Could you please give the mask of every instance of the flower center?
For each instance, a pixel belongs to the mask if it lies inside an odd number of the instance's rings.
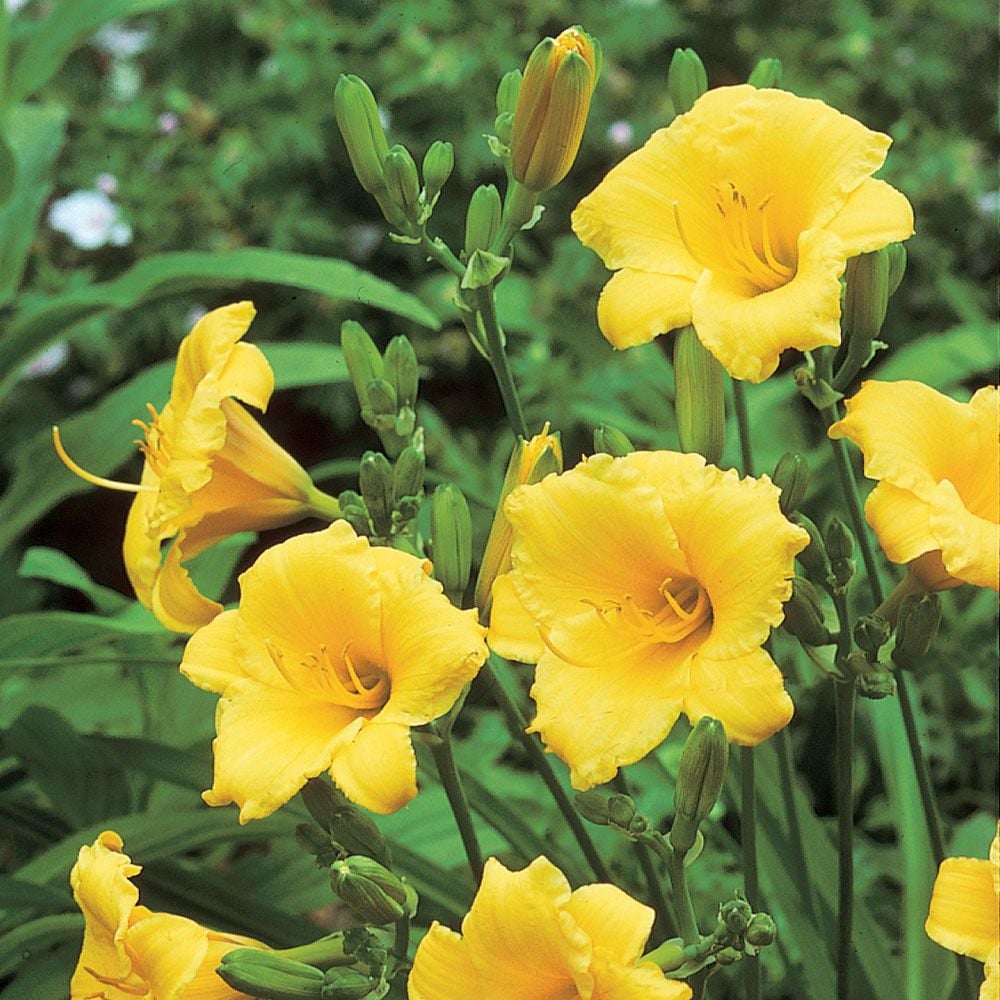
[[[168,440],[165,435],[161,416],[152,404],[147,402],[146,407],[150,414],[150,419],[148,423],[138,419],[131,420],[132,424],[143,430],[144,440],[134,440],[151,468],[158,477],[163,478],[164,471],[170,460],[171,454],[171,448]]]
[[[86,967],[85,971],[101,984],[115,989],[131,996],[141,997],[148,996],[149,984],[140,980],[133,974],[129,974],[128,980],[113,977],[109,977],[99,974],[94,968]],[[108,1000],[108,994],[102,991],[96,994],[88,994],[86,1000]]]
[[[266,639],[265,646],[275,666],[293,689],[314,694],[327,702],[362,711],[381,709],[388,699],[390,688],[389,677],[381,667],[366,664],[356,667],[349,654],[350,641],[344,648],[339,658],[332,656],[327,646],[321,643],[318,653],[311,653],[297,663],[290,662],[274,640]]]
[[[795,268],[777,258],[769,230],[767,209],[774,195],[769,195],[753,208],[731,182],[715,185],[716,207],[722,219],[721,239],[710,254],[687,237],[682,225],[679,201],[673,203],[675,219],[679,235],[687,251],[698,264],[710,271],[725,271],[748,281],[764,292],[778,288],[787,283],[795,275]]]
[[[698,629],[711,615],[711,605],[706,593],[697,580],[690,578],[674,579],[667,576],[660,585],[659,590],[664,599],[664,604],[658,611],[643,609],[630,594],[617,601],[594,607],[604,623],[616,629],[624,629],[643,644],[680,642]]]

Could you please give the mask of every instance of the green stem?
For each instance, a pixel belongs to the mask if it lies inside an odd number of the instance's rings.
[[[783,802],[787,820],[789,837],[796,871],[795,876],[802,904],[815,925],[816,921],[810,875],[795,798],[793,785],[795,772],[791,740],[788,727],[784,727],[777,735],[776,745]]]
[[[697,921],[687,881],[683,855],[667,847],[664,857],[670,878],[672,900],[677,917],[679,930],[685,945],[691,945],[699,941],[701,936],[697,926]]]
[[[847,682],[834,681],[837,739],[838,850],[839,857],[837,965],[837,1000],[850,1000],[850,974],[851,970],[854,891],[853,886],[853,810],[854,806],[853,777],[855,706],[856,701],[854,680]]]
[[[309,505],[312,513],[321,518],[333,521],[342,517],[342,511],[338,500],[311,484],[307,496]]]
[[[546,785],[568,825],[596,877],[602,882],[612,883],[613,879],[576,810],[550,764],[537,740],[526,732],[527,720],[517,703],[507,690],[491,663],[487,661],[481,672],[485,679],[492,682],[493,696],[518,740],[529,756],[536,771]]]
[[[407,962],[410,933],[410,916],[405,916],[395,924],[395,930],[393,951],[397,958],[401,962]]]
[[[741,459],[744,475],[753,475],[754,465],[748,411],[744,387],[742,381],[735,379],[731,379],[734,402],[734,408],[738,427],[741,455]]]
[[[446,244],[441,239],[431,239],[424,228],[420,231],[420,247],[426,255],[452,274],[461,279],[465,274],[466,268]]]
[[[450,737],[438,734],[437,738],[432,738],[428,742],[459,831],[471,872],[476,883],[481,882],[484,864],[480,847],[468,803],[453,756]]]
[[[505,349],[503,334],[497,319],[493,287],[486,286],[475,290],[477,307],[486,336],[490,362],[501,394],[509,422],[515,434],[528,439],[529,435],[513,375]]]

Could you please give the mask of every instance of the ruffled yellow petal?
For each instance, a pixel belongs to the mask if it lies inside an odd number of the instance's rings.
[[[187,570],[181,563],[188,558],[184,550],[186,536],[183,530],[171,546],[155,579],[151,594],[151,608],[159,622],[172,631],[189,634],[210,623],[222,610],[222,605],[202,595],[195,586]]]
[[[181,673],[200,688],[222,694],[232,681],[247,678],[239,652],[237,637],[239,618],[237,610],[223,612],[207,625],[199,629],[187,643],[180,666]]]
[[[149,526],[156,503],[156,493],[144,490],[136,494],[127,517],[123,542],[123,559],[127,575],[139,602],[146,608],[152,607],[152,592],[161,564],[161,542],[172,534],[171,530],[151,532]],[[141,484],[145,486],[156,486],[159,481],[148,465],[143,470]]]
[[[650,962],[634,965],[624,965],[610,960],[609,962],[598,949],[594,964],[595,989],[591,1000],[689,1000],[693,994],[687,983],[665,979],[662,971],[654,964]]]
[[[197,923],[184,917],[162,913],[153,913],[132,925],[126,934],[125,940],[136,971],[148,986],[152,1000],[188,1000],[186,988],[194,979],[207,954],[208,946],[207,931]],[[220,1000],[226,1000],[237,995],[216,977],[220,987],[215,996]]]
[[[223,805],[234,802],[240,806],[240,822],[265,817],[290,800],[308,780],[328,769],[339,750],[353,739],[363,722],[355,711],[293,691],[262,685],[253,680],[236,680],[227,687],[218,707],[216,719],[217,737],[213,744],[215,767],[213,787],[202,796],[209,805]]]
[[[236,398],[264,412],[274,390],[274,379],[273,372],[266,358],[257,346],[249,343],[237,343],[232,349],[227,360],[219,372],[219,386],[224,395]]]
[[[840,239],[845,255],[850,257],[880,249],[892,242],[905,240],[914,234],[912,206],[903,194],[881,180],[867,178],[848,197],[843,207],[824,228]]]
[[[693,725],[704,715],[720,719],[730,741],[745,745],[756,745],[788,724],[794,712],[793,703],[784,688],[781,672],[766,651],[759,649],[744,655],[725,660],[714,660],[698,653],[691,663],[691,687],[684,700],[684,711]]]
[[[929,521],[930,529],[941,551],[944,564],[949,574],[967,583],[1000,591],[1000,524],[986,520],[969,511],[953,484],[946,480],[938,484],[931,500]],[[1000,490],[1000,485],[995,483],[994,488]]]
[[[615,886],[604,884],[585,885],[574,891],[565,909],[592,940],[599,943],[600,950],[615,961],[632,965],[641,954],[648,939],[655,917],[654,911],[626,894]]]
[[[601,332],[615,348],[622,349],[649,342],[659,335],[687,325],[691,322],[691,298],[696,281],[689,276],[678,276],[626,268],[613,275],[599,297],[597,316]]]
[[[996,834],[991,844],[989,857],[994,891],[1000,899],[1000,821],[998,821]]]
[[[979,1000],[1000,1000],[1000,946],[993,949],[987,958],[984,967],[984,981],[980,989]]]
[[[798,262],[794,276],[789,282],[764,293],[750,282],[725,271],[706,271],[697,283],[691,298],[692,320],[700,340],[733,377],[756,383],[764,380],[776,370],[781,352],[790,348],[809,350],[826,345],[835,346],[840,343],[840,281],[847,260],[838,238],[820,229],[802,231],[797,244]]]
[[[890,561],[903,564],[939,548],[936,538],[930,527],[930,504],[909,490],[895,486],[886,480],[877,484],[865,503],[866,518],[877,536],[881,547]]]
[[[526,663],[536,663],[545,649],[540,637],[537,623],[521,602],[512,584],[511,573],[496,578],[493,586],[490,625],[487,641],[490,647],[504,657]]]
[[[1000,927],[998,923],[998,899],[993,887],[992,867],[988,860],[965,858],[948,858],[942,862],[934,885],[929,913],[925,926],[927,934],[936,942],[949,949],[974,958],[984,962],[1000,941]]]
[[[469,957],[467,948],[461,936],[435,921],[421,941],[415,954],[413,967],[407,982],[408,1000],[468,1000],[474,996],[482,1000],[490,1000],[489,996],[481,992],[478,974]]]
[[[417,795],[416,762],[408,725],[388,722],[361,720],[361,727],[352,741],[337,752],[329,769],[334,781],[351,800],[376,813],[385,815],[396,811],[404,806]]]

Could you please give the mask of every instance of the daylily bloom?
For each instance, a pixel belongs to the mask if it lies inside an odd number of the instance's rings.
[[[408,983],[408,1000],[510,1000],[513,996],[521,1000],[684,1000],[692,995],[685,983],[668,980],[653,962],[638,962],[654,921],[654,912],[611,884],[593,884],[572,891],[564,875],[543,856],[521,871],[512,873],[493,857],[487,861],[481,885],[459,935],[435,921],[417,949]]]
[[[976,392],[969,403],[960,403],[917,381],[884,382],[867,381],[847,404],[847,416],[829,428],[830,437],[851,439],[864,452],[866,476],[879,481],[865,504],[865,513],[888,559],[909,566],[911,574],[927,589],[946,589],[964,582],[1000,590],[1000,390],[989,386]]]
[[[132,421],[142,430],[144,440],[137,442],[145,458],[140,484],[122,483],[89,474],[73,462],[62,448],[58,428],[54,428],[55,445],[63,461],[75,473],[95,485],[136,494],[126,525],[123,552],[126,569],[137,597],[168,629],[189,633],[213,619],[223,608],[197,591],[183,564],[216,542],[237,532],[282,526],[311,515],[338,517],[338,503],[315,488],[304,469],[266,433],[237,400],[264,410],[274,389],[273,371],[258,347],[240,342],[256,311],[249,301],[215,309],[201,318],[179,347],[170,398],[160,413],[149,403],[150,421]],[[174,540],[161,566],[161,546],[170,539]]]
[[[658,335],[693,323],[703,344],[734,377],[759,383],[774,371],[785,348],[807,350],[840,343],[840,279],[848,258],[912,236],[913,212],[905,196],[871,175],[882,165],[891,140],[816,100],[800,98],[786,92],[743,85],[712,90],[617,166],[573,212],[573,229],[616,272],[604,289],[598,305],[598,322],[606,338],[618,349],[648,342]]]
[[[722,721],[730,741],[753,746],[786,725],[794,712],[779,670],[761,645],[783,616],[782,603],[790,597],[794,555],[809,543],[806,533],[786,520],[777,507],[779,492],[766,477],[756,480],[707,466],[702,455],[639,451],[617,459],[599,453],[568,472],[513,491],[504,508],[514,530],[513,570],[496,581],[489,642],[501,655],[538,664],[532,693],[539,710],[531,728],[570,766],[573,786],[582,790],[609,780],[621,766],[638,760],[664,740],[682,711],[693,723],[706,714]]]
[[[91,846],[82,846],[70,876],[73,894],[85,918],[83,945],[79,961],[71,981],[71,1000],[251,1000],[230,987],[214,972],[223,955],[238,948],[265,948],[261,943],[246,937],[206,929],[188,918],[166,913],[155,913],[138,904],[139,891],[130,880],[142,870],[122,852],[123,842],[118,834],[105,830]]]
[[[374,812],[390,814],[416,795],[415,760],[409,729],[445,714],[487,658],[483,628],[475,621],[475,612],[455,609],[429,574],[429,564],[409,554],[386,547],[373,548],[343,520],[322,531],[300,535],[266,550],[240,578],[240,608],[224,612],[190,638],[180,669],[193,683],[222,695],[216,719],[214,784],[203,796],[210,805],[239,804],[241,822],[269,815],[295,795],[308,779],[326,770],[349,798]]]
[[[989,860],[968,858],[948,858],[942,862],[933,889],[929,913],[925,926],[928,936],[943,947],[983,962],[985,978],[979,993],[980,1000],[1000,1000],[1000,823],[997,824],[997,833],[992,842]]]

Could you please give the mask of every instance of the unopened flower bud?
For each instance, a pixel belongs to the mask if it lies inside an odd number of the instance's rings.
[[[514,117],[511,112],[502,112],[495,117],[494,122],[494,133],[501,144],[509,148],[513,132],[513,123]],[[497,151],[502,153],[502,149]]]
[[[488,250],[499,230],[502,212],[502,205],[498,189],[492,184],[478,186],[470,200],[466,217],[464,252],[470,257],[475,250]]]
[[[361,415],[364,422],[380,431],[391,429],[394,424],[396,414],[398,410],[398,402],[394,387],[387,379],[381,377],[370,380],[365,389],[367,404],[362,407]]]
[[[630,796],[621,794],[614,794],[607,801],[608,816],[610,825],[623,830],[628,831],[637,812],[636,804]]]
[[[381,354],[369,335],[360,324],[352,320],[348,320],[341,325],[341,348],[355,392],[362,408],[369,406],[367,387],[372,380],[381,377],[383,373],[383,362]]]
[[[811,579],[815,581],[825,582],[830,575],[830,566],[825,545],[818,527],[806,516],[800,512],[795,512],[791,517],[792,522],[803,528],[809,536],[810,541],[807,547],[795,556]]]
[[[889,256],[888,294],[890,298],[897,290],[905,274],[907,259],[907,252],[904,244],[898,242],[891,243],[885,248]]]
[[[354,969],[339,967],[328,970],[325,974],[321,990],[321,1000],[366,1000],[369,996],[374,996],[373,992],[378,984],[372,981],[371,978]]]
[[[724,967],[733,965],[743,957],[737,949],[729,947],[721,950],[715,956],[715,960],[718,965]]]
[[[386,181],[383,164],[388,151],[388,145],[379,116],[377,104],[371,91],[365,82],[355,75],[341,74],[334,92],[334,106],[337,123],[345,142],[354,171],[363,189],[372,194],[386,190]]]
[[[634,445],[624,433],[616,428],[605,425],[599,425],[594,432],[594,452],[608,454],[614,457],[623,457],[635,451]]]
[[[515,111],[523,77],[521,70],[516,69],[508,72],[501,78],[496,95],[496,109],[498,114],[508,113],[512,115]]]
[[[760,89],[769,88],[780,88],[783,77],[783,69],[780,59],[774,58],[763,58],[756,63],[748,79],[749,84]]]
[[[532,192],[542,192],[561,181],[574,162],[580,145],[594,87],[600,71],[600,45],[578,26],[564,30],[556,39],[547,38],[538,44],[527,62],[516,103],[511,142],[511,167],[514,178]]]
[[[773,919],[769,914],[761,912],[753,914],[746,928],[745,939],[748,944],[757,948],[765,947],[773,943],[777,937],[777,928]]]
[[[890,270],[889,249],[883,248],[873,252],[861,254],[847,260],[845,276],[846,285],[842,317],[842,328],[846,338],[859,338],[867,343],[865,354],[870,350],[871,343],[878,336],[885,318],[889,295],[888,287]]]
[[[419,191],[420,187],[417,168],[412,156],[406,148],[397,144],[388,149],[383,165],[386,186],[389,194],[395,204],[409,221],[414,222],[418,219],[420,211]]]
[[[786,517],[795,512],[805,497],[808,488],[809,474],[808,465],[803,455],[793,452],[787,452],[779,460],[774,470],[773,481],[781,492],[779,499],[779,508]]]
[[[371,533],[370,519],[366,504],[361,496],[356,491],[345,490],[337,497],[340,505],[343,518],[353,527],[357,534],[367,536]]]
[[[729,746],[724,727],[719,720],[704,715],[697,723],[685,742],[681,755],[675,792],[675,817],[670,833],[670,842],[675,851],[685,855],[694,845],[700,823],[708,816],[720,793],[727,769]]]
[[[831,574],[836,586],[842,589],[845,588],[854,574],[855,564],[852,558],[854,547],[854,538],[849,528],[839,518],[833,517],[829,523],[825,537],[826,552],[830,562]]]
[[[725,433],[724,375],[722,366],[700,342],[693,326],[687,326],[675,333],[673,358],[675,378],[675,405],[677,429],[682,451],[702,454],[710,464],[718,464],[722,457]]]
[[[370,515],[376,534],[387,537],[392,529],[393,491],[393,469],[385,455],[368,450],[362,457],[359,468],[359,479],[360,489]]]
[[[401,500],[406,497],[418,497],[423,487],[425,463],[424,457],[415,447],[407,446],[397,458],[393,472],[393,497],[394,505],[398,505]]]
[[[264,1000],[321,1000],[323,973],[312,966],[283,957],[273,952],[252,948],[238,948],[223,955],[216,970],[219,977],[228,985],[239,992]]]
[[[751,906],[742,896],[727,901],[720,906],[719,915],[720,920],[732,934],[741,935],[746,931],[754,915]]]
[[[412,407],[416,400],[419,381],[419,368],[417,358],[411,343],[404,335],[392,338],[387,346],[384,357],[384,377],[393,385],[398,407]]]
[[[452,484],[441,484],[436,489],[431,500],[431,529],[433,552],[434,577],[442,583],[445,591],[454,602],[459,602],[468,582],[471,570],[472,545],[471,540],[471,518],[467,502],[460,489]]]
[[[577,810],[585,819],[594,824],[605,826],[610,825],[610,818],[608,797],[595,790],[575,794],[575,805]]]
[[[894,696],[897,690],[895,678],[888,670],[879,669],[874,671],[858,675],[856,681],[856,689],[859,696],[872,700],[878,700]]]
[[[888,641],[891,634],[891,629],[888,621],[880,615],[873,613],[860,618],[856,624],[853,632],[856,645],[873,660],[877,657],[878,652]]]
[[[667,92],[678,115],[690,111],[697,99],[708,90],[707,74],[703,62],[694,50],[678,48],[674,53],[668,72]]]
[[[424,157],[422,165],[422,173],[424,185],[424,196],[427,203],[432,204],[451,175],[454,168],[454,152],[453,145],[449,142],[437,140],[431,144]]]
[[[337,896],[365,923],[382,924],[397,920],[407,915],[412,915],[413,893],[395,874],[373,859],[365,856],[353,856],[341,861],[335,862],[330,868],[331,885]]]
[[[816,589],[810,581],[803,577],[794,576],[792,593],[784,608],[784,629],[808,645],[817,646],[829,644],[832,638],[826,626],[820,598]]]
[[[936,593],[908,594],[900,604],[897,621],[895,647],[892,655],[893,661],[902,667],[907,667],[927,654],[936,636],[942,615],[940,596]]]

